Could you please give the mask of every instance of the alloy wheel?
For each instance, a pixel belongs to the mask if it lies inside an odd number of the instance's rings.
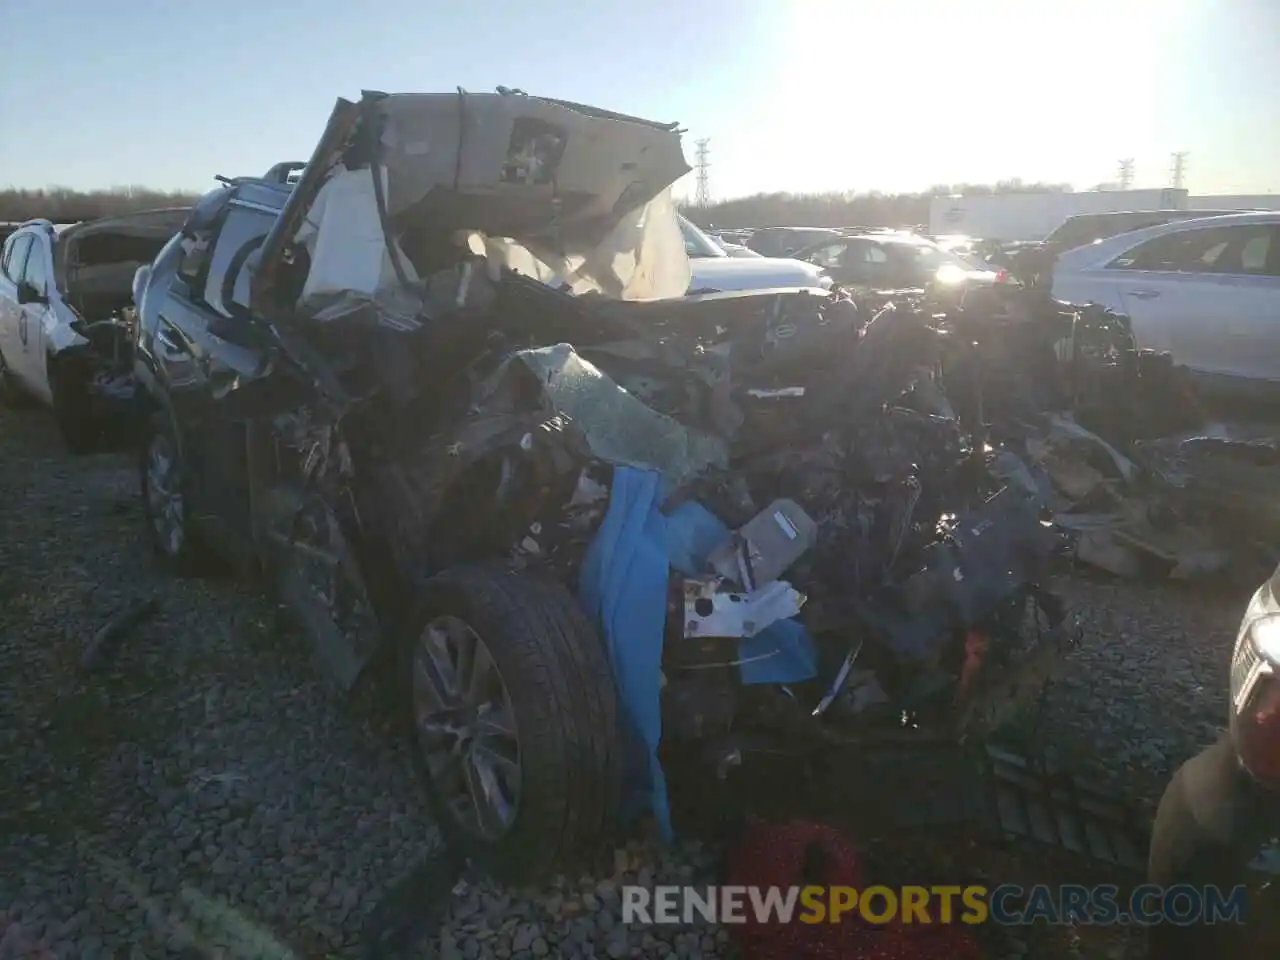
[[[440,616],[427,623],[412,651],[412,709],[417,739],[433,783],[446,809],[462,829],[481,839],[492,842],[508,832],[518,812],[522,776],[519,738],[508,691],[487,645],[470,625],[456,616]]]
[[[151,438],[148,448],[146,472],[146,494],[148,510],[156,541],[167,555],[173,557],[180,553],[185,539],[183,498],[180,482],[180,472],[175,451],[169,439],[160,433]]]

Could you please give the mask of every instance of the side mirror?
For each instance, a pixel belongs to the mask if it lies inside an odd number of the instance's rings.
[[[17,302],[20,304],[36,304],[48,302],[46,297],[41,293],[31,284],[25,280],[20,280],[17,285]]]

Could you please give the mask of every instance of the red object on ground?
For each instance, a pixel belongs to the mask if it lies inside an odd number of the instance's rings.
[[[808,924],[797,921],[760,923],[749,917],[747,923],[731,927],[745,960],[982,960],[982,951],[971,933],[959,925],[887,923],[873,926],[852,913],[837,923]],[[800,822],[779,825],[760,822],[750,825],[744,838],[729,854],[728,885],[787,888],[810,885],[857,887],[865,888],[860,855],[850,840],[836,828],[821,824]]]

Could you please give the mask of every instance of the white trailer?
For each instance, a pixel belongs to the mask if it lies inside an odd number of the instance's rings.
[[[962,234],[977,238],[1010,241],[1041,240],[1069,217],[1081,214],[1138,210],[1187,209],[1188,192],[1184,189],[1166,189],[1031,193],[936,197],[931,201],[929,226],[932,235]]]
[[[1188,198],[1187,209],[1254,210],[1280,210],[1280,194],[1256,195],[1218,195],[1192,196]]]

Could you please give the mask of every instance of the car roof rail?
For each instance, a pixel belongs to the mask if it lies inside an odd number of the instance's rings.
[[[285,184],[297,181],[306,166],[306,162],[296,161],[284,161],[275,164],[269,169],[262,179],[273,182]]]
[[[232,188],[244,185],[255,184],[279,188],[293,188],[298,181],[299,173],[286,174],[287,179],[276,173],[266,176],[243,175],[234,177],[229,177],[222,175],[215,175],[215,180],[227,187]]]

